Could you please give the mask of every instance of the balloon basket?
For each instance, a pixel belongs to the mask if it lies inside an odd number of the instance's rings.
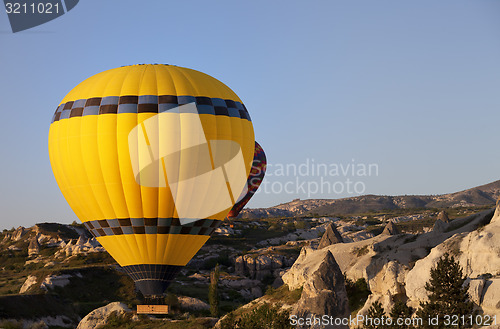
[[[169,306],[167,305],[137,305],[137,314],[169,314]]]
[[[166,305],[163,296],[150,296],[145,298],[145,301],[146,305],[137,305],[137,314],[169,314],[169,305]]]

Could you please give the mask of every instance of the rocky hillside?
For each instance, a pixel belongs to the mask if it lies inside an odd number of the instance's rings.
[[[292,300],[285,297],[280,300],[273,299],[273,291],[232,312],[235,317],[247,316],[263,304],[270,303],[276,305],[289,312],[292,317],[320,317],[326,315],[342,318],[350,316],[366,315],[373,302],[380,302],[388,314],[397,301],[405,301],[407,305],[417,309],[422,301],[427,301],[427,293],[424,287],[430,278],[430,271],[440,257],[447,253],[455,256],[462,268],[469,284],[470,299],[479,313],[494,316],[500,316],[500,215],[500,200],[495,209],[484,210],[471,215],[452,219],[444,212],[437,214],[431,228],[415,233],[409,233],[403,222],[386,221],[385,228],[380,234],[355,241],[344,241],[345,234],[340,234],[338,228],[339,220],[330,223],[319,245],[312,243],[302,248],[299,256],[289,270],[280,272],[281,281],[289,294],[300,290],[300,296]],[[347,328],[342,325],[299,325],[298,328]],[[424,220],[415,215],[410,217],[416,222]],[[228,321],[229,314],[218,325]]]
[[[290,202],[267,208],[246,209],[240,214],[240,218],[246,218],[253,219],[260,218],[287,217],[311,215],[330,216],[335,215],[365,213],[371,211],[376,211],[400,209],[425,208],[444,208],[480,206],[493,205],[500,195],[500,180],[491,183],[462,191],[448,194],[439,195],[403,196],[385,196],[369,195],[339,199],[319,199],[303,200],[297,199]]]
[[[444,212],[433,209],[389,210],[362,215],[344,215],[340,217],[295,217],[252,220],[244,219],[225,222],[176,278],[168,290],[166,298],[174,311],[168,321],[152,317],[137,316],[133,310],[143,297],[136,292],[132,281],[99,244],[81,225],[65,225],[54,223],[41,223],[29,228],[20,227],[0,232],[0,327],[53,328],[92,328],[99,324],[106,324],[106,328],[170,328],[174,327],[209,328],[218,320],[209,317],[208,292],[211,272],[218,263],[221,270],[219,285],[220,298],[219,309],[221,316],[228,314],[241,315],[267,303],[278,305],[293,315],[310,316],[317,314],[330,314],[343,317],[354,312],[365,312],[373,301],[380,300],[388,308],[395,298],[405,298],[415,304],[425,298],[415,283],[421,288],[427,269],[444,251],[451,250],[460,256],[474,289],[477,306],[488,312],[494,311],[498,270],[498,236],[491,208],[469,206],[448,208]],[[414,274],[418,279],[409,280]]]

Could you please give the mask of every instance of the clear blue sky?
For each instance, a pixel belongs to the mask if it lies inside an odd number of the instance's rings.
[[[200,70],[217,78],[228,85],[242,98],[252,117],[257,139],[264,148],[271,164],[301,164],[308,160],[328,164],[372,163],[378,166],[378,176],[352,178],[363,183],[367,194],[436,194],[456,191],[497,180],[500,176],[498,144],[500,108],[500,0],[330,1],[84,1],[60,18],[25,32],[11,33],[6,14],[0,11],[0,110],[2,115],[1,140],[0,227],[28,226],[41,221],[71,222],[76,218],[59,191],[50,167],[47,148],[48,128],[55,108],[67,92],[84,79],[106,69],[137,63],[168,63]],[[269,206],[307,196],[299,187],[296,193],[260,193],[250,202],[249,207]],[[340,198],[350,193],[314,193],[310,198]],[[267,183],[283,184],[297,177],[267,177]],[[347,178],[328,176],[328,182],[343,181]],[[320,177],[301,177],[302,181],[319,181]]]

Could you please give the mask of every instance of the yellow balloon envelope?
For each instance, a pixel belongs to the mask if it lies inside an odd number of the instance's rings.
[[[58,184],[68,203],[87,228],[132,278],[145,296],[160,296],[181,268],[186,265],[220,224],[245,189],[254,154],[254,132],[250,117],[244,105],[235,93],[221,82],[203,73],[185,68],[167,65],[134,65],[109,70],[93,76],[82,82],[66,95],[54,114],[49,133],[49,153],[53,171]]]

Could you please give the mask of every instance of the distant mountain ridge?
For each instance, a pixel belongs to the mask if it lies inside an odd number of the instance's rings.
[[[352,214],[361,213],[369,211],[380,211],[386,209],[427,208],[445,208],[452,207],[493,205],[500,196],[500,179],[491,183],[453,193],[438,195],[415,195],[393,196],[367,195],[337,199],[313,199],[303,200],[297,199],[290,202],[267,208],[244,209],[238,217],[252,219],[259,218],[284,217],[289,217],[306,215],[312,213],[320,215],[347,214]]]

